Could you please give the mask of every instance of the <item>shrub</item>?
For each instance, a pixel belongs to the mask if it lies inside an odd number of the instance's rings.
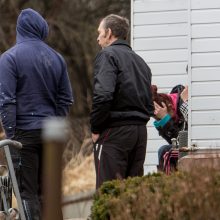
[[[94,202],[91,210],[92,212],[91,217],[95,220],[143,220],[147,219],[154,220],[181,220],[220,219],[220,211],[219,207],[220,199],[220,176],[219,172],[212,170],[198,170],[190,174],[177,172],[169,176],[162,174],[154,174],[141,177],[129,178],[126,180],[117,180],[106,182],[103,184],[94,197]]]

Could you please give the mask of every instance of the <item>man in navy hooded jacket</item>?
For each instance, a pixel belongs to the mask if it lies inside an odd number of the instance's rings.
[[[7,137],[19,141],[23,144],[23,148],[19,155],[17,152],[12,152],[14,167],[19,166],[20,171],[17,177],[20,188],[23,203],[27,219],[40,219],[40,206],[39,197],[40,193],[41,157],[42,144],[41,137],[41,133],[42,123],[45,118],[52,116],[65,116],[69,113],[69,108],[73,101],[71,86],[68,76],[66,64],[63,57],[45,43],[44,41],[48,34],[48,24],[39,13],[31,9],[25,9],[20,14],[17,20],[16,37],[16,44],[0,56],[0,112],[3,124]]]

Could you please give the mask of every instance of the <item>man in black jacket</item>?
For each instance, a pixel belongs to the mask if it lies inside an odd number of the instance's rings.
[[[142,176],[146,150],[147,134],[146,125],[148,121],[153,114],[154,108],[152,100],[151,87],[151,70],[141,57],[134,53],[126,41],[129,29],[129,23],[127,19],[116,15],[110,14],[101,21],[98,30],[99,35],[97,39],[98,43],[102,48],[96,57],[94,67],[94,86],[93,103],[91,115],[91,125],[92,137],[94,144],[94,152],[96,172],[96,186],[97,188],[105,181],[118,178],[121,179],[131,176]]]

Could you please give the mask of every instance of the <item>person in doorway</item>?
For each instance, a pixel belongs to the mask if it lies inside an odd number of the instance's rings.
[[[48,25],[45,19],[37,12],[31,9],[26,9],[21,11],[20,15],[18,16],[16,30],[16,44],[0,56],[0,113],[7,138],[13,139],[22,143],[23,147],[20,153],[11,149],[12,157],[17,176],[20,191],[25,213],[28,220],[37,220],[41,219],[41,208],[40,204],[41,188],[41,176],[42,170],[41,166],[42,152],[42,140],[41,136],[42,126],[42,122],[47,118],[53,116],[66,116],[73,101],[72,90],[68,76],[66,64],[62,56],[44,42],[48,34]]]
[[[181,130],[186,129],[187,131],[188,111],[188,86],[185,87],[181,85],[178,85],[173,88],[170,94],[160,93],[157,92],[157,85],[152,85],[152,91],[155,110],[154,115],[155,120],[154,125],[159,132],[159,135],[163,137],[169,144],[163,146],[159,148],[158,153],[158,159],[159,161],[158,170],[164,171],[164,157],[165,153],[169,151],[172,147],[171,138],[177,138]],[[177,159],[170,160],[171,167],[176,168]]]
[[[154,108],[152,100],[151,87],[151,70],[141,57],[136,54],[126,42],[129,29],[129,23],[127,19],[117,15],[111,14],[102,19],[98,28],[98,36],[97,40],[102,49],[96,57],[94,67],[94,85],[93,102],[91,114],[91,123],[92,139],[94,143],[94,153],[96,173],[96,189],[105,181],[112,180],[117,178],[121,179],[135,176],[142,176],[146,150],[147,134],[146,125],[148,121],[153,114]]]

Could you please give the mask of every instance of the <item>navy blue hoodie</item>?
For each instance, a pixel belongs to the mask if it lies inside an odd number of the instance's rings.
[[[48,34],[48,27],[47,23],[39,13],[31,9],[26,9],[22,11],[17,20],[17,27],[16,44],[0,56],[0,112],[3,124],[8,138],[13,136],[15,128],[26,130],[37,129],[41,129],[43,120],[47,117],[54,116],[67,116],[69,109],[69,107],[73,102],[72,92],[68,76],[66,64],[63,57],[45,43],[44,41]]]

